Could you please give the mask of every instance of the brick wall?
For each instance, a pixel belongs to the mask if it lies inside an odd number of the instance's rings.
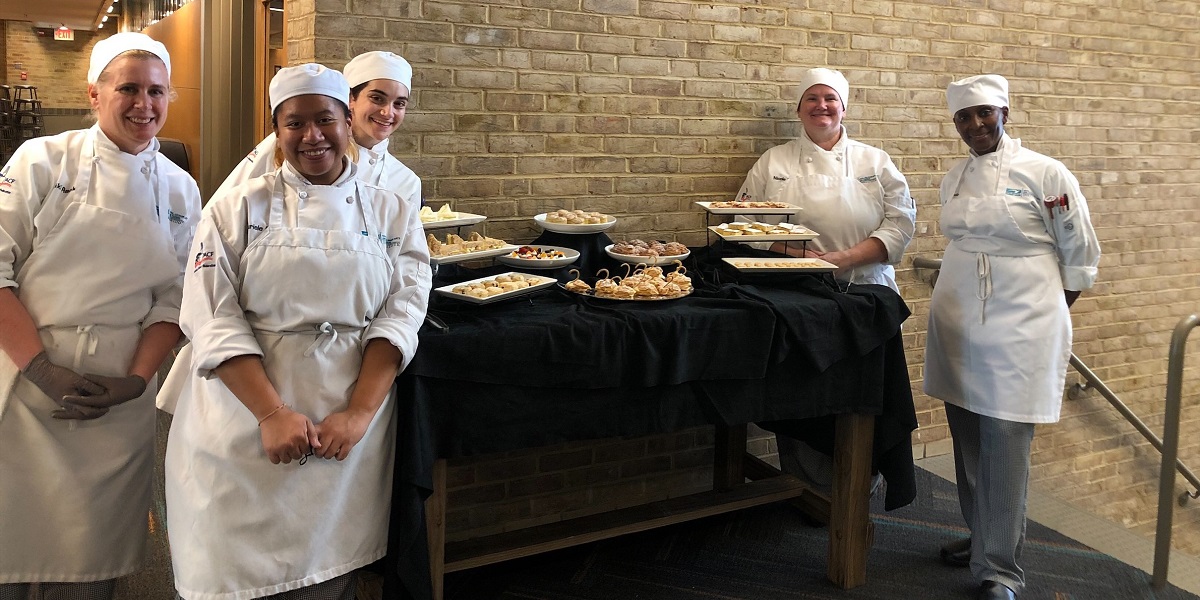
[[[0,70],[0,76],[11,85],[24,84],[36,86],[39,98],[44,108],[88,109],[87,80],[88,62],[93,44],[101,37],[90,31],[76,30],[74,41],[55,41],[52,36],[38,36],[30,22],[18,21],[2,21],[0,25],[5,29],[7,41],[3,55],[5,63]],[[22,70],[28,73],[28,79],[23,81],[19,78]],[[16,69],[13,63],[22,63],[23,69]]]
[[[819,10],[790,0],[696,2],[689,0],[488,0],[474,1],[297,0],[288,2],[289,61],[317,60],[337,67],[367,48],[397,51],[415,64],[414,103],[391,148],[424,178],[426,199],[489,215],[488,234],[523,243],[537,235],[529,217],[550,207],[584,208],[617,214],[616,235],[704,243],[704,217],[693,201],[729,199],[761,152],[796,135],[794,82],[808,66],[829,66],[846,72],[852,87],[846,123],[852,137],[888,150],[908,178],[918,205],[918,233],[898,274],[902,292],[914,312],[905,333],[914,390],[920,390],[929,296],[928,273],[911,269],[911,256],[938,257],[946,241],[938,233],[937,187],[943,174],[965,151],[944,109],[944,86],[955,78],[985,72],[1003,73],[1012,83],[1011,133],[1036,150],[1063,160],[1082,182],[1104,250],[1099,283],[1075,305],[1076,351],[1133,410],[1161,432],[1168,342],[1173,324],[1200,304],[1200,45],[1200,1],[990,0],[984,3],[854,1]],[[1035,445],[1034,485],[1144,532],[1153,528],[1158,458],[1095,392],[1065,404],[1062,423],[1040,428]],[[1200,348],[1193,342],[1185,393],[1183,460],[1200,470]],[[918,395],[920,427],[913,440],[918,458],[951,451],[940,403]],[[1200,516],[1195,503],[1177,511],[1177,541],[1200,554]],[[459,515],[461,528],[497,526]]]

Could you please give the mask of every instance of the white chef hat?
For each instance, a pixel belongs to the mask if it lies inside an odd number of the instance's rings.
[[[340,72],[316,63],[308,63],[280,69],[269,83],[269,99],[272,114],[286,100],[300,95],[317,94],[328,96],[335,99],[348,107],[349,101],[349,86],[345,78]]]
[[[121,32],[99,41],[95,44],[91,53],[87,81],[90,85],[96,83],[102,72],[116,58],[127,51],[140,50],[150,52],[162,60],[166,68],[167,75],[169,80],[171,72],[171,64],[170,57],[165,45],[144,34],[136,32]]]
[[[397,81],[405,86],[411,92],[412,67],[404,58],[391,52],[381,51],[371,51],[359,55],[352,59],[344,68],[344,73],[350,87],[355,87],[375,79],[388,79]]]
[[[843,74],[839,71],[826,68],[812,68],[805,72],[799,83],[800,93],[801,98],[814,85],[822,84],[831,87],[838,95],[844,108],[848,105],[849,83]]]
[[[951,116],[965,108],[982,105],[1009,107],[1008,96],[1009,86],[1007,81],[1004,77],[994,74],[983,74],[969,77],[950,83],[947,88],[947,102]]]

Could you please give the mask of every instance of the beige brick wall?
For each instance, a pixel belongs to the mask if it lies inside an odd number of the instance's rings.
[[[38,36],[31,22],[21,21],[0,21],[6,33],[6,43],[0,54],[4,59],[4,64],[0,71],[0,78],[10,85],[26,84],[35,86],[44,108],[88,109],[87,82],[88,61],[92,47],[97,40],[102,38],[89,31],[76,30],[74,41],[55,41],[52,36]],[[19,78],[22,70],[28,73],[28,79],[23,81]],[[22,69],[15,68],[13,63],[22,63]]]
[[[1083,183],[1104,252],[1099,283],[1075,305],[1076,351],[1135,412],[1161,431],[1168,339],[1176,320],[1200,307],[1200,25],[1200,2],[990,0],[986,3],[874,2],[810,4],[784,0],[695,2],[690,0],[485,0],[476,2],[355,0],[297,0],[288,3],[290,61],[319,60],[338,67],[363,49],[392,49],[414,62],[415,103],[392,147],[425,181],[426,198],[489,215],[488,233],[525,242],[537,235],[529,217],[546,209],[562,207],[607,211],[621,217],[614,235],[704,242],[704,216],[692,202],[731,198],[758,154],[796,135],[794,81],[810,66],[830,66],[846,72],[852,87],[846,124],[853,137],[889,151],[908,178],[918,205],[918,233],[898,274],[903,295],[915,312],[904,334],[914,389],[920,391],[929,293],[928,273],[911,270],[911,256],[938,257],[945,243],[938,231],[937,185],[950,164],[966,152],[944,111],[944,86],[954,78],[985,72],[1000,72],[1012,81],[1011,133],[1036,150],[1062,159]],[[1034,485],[1144,532],[1152,529],[1157,459],[1149,446],[1094,393],[1065,403],[1062,423],[1039,428],[1034,457]],[[1200,348],[1193,341],[1185,394],[1183,459],[1200,470]],[[918,394],[919,430],[913,438],[918,457],[951,451],[940,404]],[[1176,540],[1200,555],[1200,512],[1194,503],[1178,511]],[[470,517],[458,517],[460,527],[473,527]]]

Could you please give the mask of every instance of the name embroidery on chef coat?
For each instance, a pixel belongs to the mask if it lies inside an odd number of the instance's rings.
[[[68,187],[64,184],[60,182],[54,184],[54,189],[60,190],[64,196],[76,190],[76,187]]]
[[[856,179],[861,183],[868,183],[872,182],[877,181],[877,175],[871,175],[867,176],[859,177]]]

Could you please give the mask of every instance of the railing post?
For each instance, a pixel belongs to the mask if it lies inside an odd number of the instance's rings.
[[[1179,434],[1184,356],[1188,334],[1195,327],[1200,324],[1200,316],[1193,314],[1182,319],[1173,330],[1170,348],[1167,378],[1162,457],[1160,477],[1159,502],[1155,542],[1154,571],[1151,584],[1157,589],[1163,589],[1167,582],[1172,526],[1175,476]]]

